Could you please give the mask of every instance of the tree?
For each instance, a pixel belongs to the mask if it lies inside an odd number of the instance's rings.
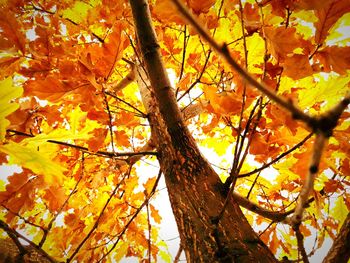
[[[323,262],[347,262],[350,253],[349,178],[349,67],[349,40],[342,29],[350,18],[350,5],[347,0],[307,1],[187,1],[186,7],[178,1],[156,0],[149,4],[143,0],[117,1],[19,1],[2,2],[0,24],[1,44],[0,151],[2,164],[16,164],[22,168],[5,179],[0,194],[2,240],[0,244],[3,257],[9,261],[70,262],[94,262],[117,261],[126,256],[135,256],[144,262],[154,261],[159,257],[169,261],[158,233],[157,225],[161,220],[158,209],[152,203],[160,177],[164,177],[181,240],[181,246],[188,262],[276,262],[278,258],[285,261],[298,259],[305,262],[322,245],[325,238],[331,238],[335,242]],[[142,171],[144,159],[159,163],[159,173],[148,177]],[[222,158],[220,163],[212,164],[204,156],[209,148]],[[311,251],[305,250],[303,239],[311,235],[316,241]],[[257,234],[252,227],[269,225]],[[175,76],[172,85],[167,72]]]

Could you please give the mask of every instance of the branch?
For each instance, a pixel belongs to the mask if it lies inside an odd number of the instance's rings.
[[[112,158],[117,157],[130,157],[138,155],[157,155],[157,153],[152,151],[134,152],[117,152],[113,153],[113,152],[102,151],[92,152],[86,147],[81,146],[68,143],[54,140],[47,140],[48,143],[52,143],[72,148],[77,149],[90,154],[95,155],[100,155],[106,157]],[[35,137],[34,135],[14,130],[9,129],[7,132],[11,132],[15,134],[16,135],[30,137]]]
[[[4,221],[0,220],[0,228],[2,228],[8,235],[12,240],[17,247],[19,251],[19,256],[22,257],[29,252],[28,251],[21,243],[20,243],[18,239],[17,232],[8,226]]]
[[[105,91],[104,93],[125,104],[133,109],[139,113],[140,113],[143,118],[146,118],[147,116],[148,115],[144,113],[129,103],[124,100],[120,98],[114,94],[108,91]]]
[[[295,231],[297,240],[298,250],[302,257],[304,263],[309,263],[308,257],[305,249],[303,239],[304,241],[304,237],[300,231],[299,226],[301,225],[296,225],[298,226],[293,226],[293,230]]]
[[[292,102],[287,100],[282,97],[277,95],[274,91],[267,87],[266,84],[258,82],[254,77],[245,70],[234,60],[229,51],[226,44],[220,45],[213,39],[210,35],[197,21],[197,20],[187,9],[179,0],[171,0],[175,4],[179,11],[195,29],[199,34],[203,38],[208,42],[210,46],[228,62],[231,66],[238,73],[249,83],[273,101],[279,105],[283,108],[292,113],[293,117],[302,121],[308,124],[312,123],[314,119],[294,105]]]
[[[178,250],[174,259],[174,263],[178,263],[180,260],[180,256],[181,256],[183,249],[183,245],[182,247],[181,241],[178,249]]]
[[[102,85],[107,89],[107,90],[112,92],[115,94],[119,91],[123,89],[135,80],[135,64],[129,60],[123,59],[125,61],[131,66],[131,70],[130,71],[121,81],[117,81],[105,84]]]
[[[250,211],[260,215],[273,221],[274,222],[283,222],[286,218],[286,217],[294,212],[294,209],[284,212],[277,212],[266,209],[254,203],[248,199],[234,192],[231,193],[233,199],[241,206],[245,208]]]
[[[323,263],[330,263],[334,262],[343,263],[347,263],[350,257],[350,214],[349,212],[340,230],[338,235],[335,240],[333,244],[323,261]]]
[[[32,248],[38,253],[50,262],[52,263],[56,263],[57,261],[55,260],[42,249],[37,245],[33,242],[21,234],[11,228],[2,220],[0,220],[0,228],[4,229],[9,235],[13,241],[14,241],[18,248],[18,243],[25,249],[27,249],[28,248],[20,244],[18,240],[19,238],[22,239],[28,243],[29,243],[30,248]],[[14,239],[13,238],[17,239],[17,243]],[[28,249],[25,253],[29,252]],[[21,250],[19,247],[20,252],[21,254]]]
[[[307,204],[309,194],[313,187],[315,178],[317,174],[320,161],[323,150],[327,141],[327,139],[323,133],[318,133],[314,142],[312,155],[311,160],[309,167],[309,173],[307,177],[300,193],[295,211],[291,219],[292,225],[300,225],[305,207],[306,202]]]
[[[177,102],[162,58],[159,48],[159,46],[151,18],[148,4],[146,0],[131,0],[129,1],[131,8],[134,21],[135,29],[138,39],[146,70],[153,90],[154,90],[155,96],[159,105],[160,112],[168,129],[170,130],[177,129],[180,127],[186,129],[182,119],[181,113],[177,105]]]

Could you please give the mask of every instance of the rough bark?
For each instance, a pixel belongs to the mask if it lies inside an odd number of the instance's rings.
[[[179,231],[182,245],[188,262],[277,262],[271,252],[259,238],[249,224],[235,201],[231,199],[220,221],[216,223],[216,218],[219,214],[226,198],[226,194],[223,190],[223,185],[218,176],[201,154],[194,140],[184,123],[174,95],[159,52],[159,48],[151,21],[147,2],[143,0],[130,0],[138,38],[146,69],[152,87],[148,87],[151,93],[152,99],[149,106],[148,116],[152,131],[152,136],[156,137],[160,165],[165,177],[171,203]]]
[[[350,258],[350,213],[348,213],[347,217],[344,222],[339,232],[339,233],[327,255],[323,261],[323,263],[330,263],[334,262],[341,263],[347,263]]]

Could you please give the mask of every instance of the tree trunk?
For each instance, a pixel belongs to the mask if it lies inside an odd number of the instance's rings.
[[[349,261],[350,257],[350,214],[349,212],[340,230],[338,235],[329,251],[323,261],[323,263],[329,263],[333,262],[342,263],[346,263]]]
[[[277,262],[272,253],[260,239],[250,226],[236,202],[231,198],[219,222],[217,220],[226,198],[223,185],[218,176],[201,154],[193,138],[184,123],[159,53],[159,48],[151,21],[148,5],[145,0],[130,0],[138,38],[144,61],[145,68],[152,87],[148,87],[153,97],[148,106],[148,116],[152,131],[152,136],[156,140],[160,165],[165,177],[171,203],[180,235],[182,245],[188,262]]]

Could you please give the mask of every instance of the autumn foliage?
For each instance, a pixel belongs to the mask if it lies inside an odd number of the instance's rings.
[[[152,143],[146,107],[142,102],[138,83],[130,72],[142,60],[129,3],[123,0],[57,1],[2,0],[0,11],[0,159],[4,172],[10,164],[20,167],[12,175],[1,175],[0,194],[1,239],[11,239],[25,256],[29,246],[49,260],[87,262],[115,262],[131,255],[145,261],[172,261],[165,244],[158,234],[162,219],[156,204],[157,186],[161,173],[143,174],[143,166],[158,165],[156,147]],[[277,258],[301,259],[302,253],[295,232],[315,243],[306,252],[311,256],[323,246],[324,239],[335,240],[350,209],[350,112],[347,106],[339,116],[328,115],[349,93],[350,73],[350,4],[348,0],[299,1],[187,0],[186,5],[198,22],[235,62],[272,91],[311,116],[325,116],[337,119],[336,126],[329,130],[328,142],[322,150],[322,157],[300,228],[296,229],[286,218],[274,220],[244,209],[245,216]],[[236,193],[262,208],[279,214],[295,209],[297,199],[308,175],[310,160],[314,150],[315,134],[326,132],[302,120],[259,91],[229,64],[183,16],[169,0],[150,1],[150,8],[163,60],[172,80],[179,107],[185,113],[187,109],[197,109],[195,113],[184,119],[197,143],[223,181],[232,183]]]

